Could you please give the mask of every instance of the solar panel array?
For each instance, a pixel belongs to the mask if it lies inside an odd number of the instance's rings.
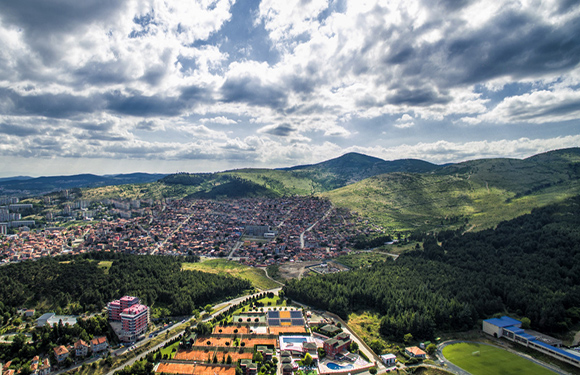
[[[291,318],[294,319],[301,319],[302,317],[302,312],[300,311],[292,310],[294,311],[290,311]]]
[[[305,322],[301,311],[291,310],[293,311],[267,311],[267,319],[268,325],[273,326],[290,326],[288,325],[297,326],[304,326]]]

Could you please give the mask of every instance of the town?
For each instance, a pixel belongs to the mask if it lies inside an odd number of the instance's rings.
[[[288,262],[331,259],[348,251],[354,238],[358,236],[381,233],[383,229],[370,227],[348,210],[334,207],[328,201],[310,197],[289,197],[280,199],[252,198],[229,200],[192,200],[170,199],[154,202],[150,200],[132,200],[128,201],[107,199],[97,202],[78,200],[61,204],[58,217],[52,209],[45,212],[47,223],[43,226],[30,220],[22,220],[0,223],[6,238],[0,245],[0,258],[4,262],[15,262],[62,254],[79,254],[93,251],[120,252],[133,254],[192,255],[211,257],[229,257],[251,266],[263,266]],[[72,217],[88,219],[70,227],[50,220],[64,220],[64,224]],[[15,215],[8,210],[25,205],[13,203],[2,209],[5,215]],[[55,204],[53,199],[46,196],[44,200],[48,205]],[[29,204],[25,207],[30,210],[33,205]]]

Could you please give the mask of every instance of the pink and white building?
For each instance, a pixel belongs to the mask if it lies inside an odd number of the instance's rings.
[[[147,306],[140,304],[140,300],[136,297],[129,296],[125,296],[118,300],[113,301],[108,304],[109,320],[112,321],[121,322],[121,331],[117,333],[121,341],[129,342],[136,341],[137,337],[147,331],[149,320],[149,309]]]

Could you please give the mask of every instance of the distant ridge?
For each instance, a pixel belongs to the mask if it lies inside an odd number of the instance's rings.
[[[129,184],[137,184],[153,182],[158,180],[166,176],[165,174],[130,173],[132,174],[121,174],[106,176],[100,176],[92,174],[82,174],[66,176],[46,176],[34,178],[20,178],[18,179],[8,178],[0,180],[0,195],[5,194],[39,194],[65,189],[107,186]]]
[[[26,176],[15,176],[11,177],[8,177],[0,178],[0,182],[11,181],[18,181],[29,180],[33,178],[34,177]]]

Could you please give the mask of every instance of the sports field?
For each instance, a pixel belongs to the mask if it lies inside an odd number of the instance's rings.
[[[446,346],[443,350],[443,354],[447,360],[467,371],[474,375],[486,375],[490,374],[511,375],[518,375],[522,374],[533,375],[553,375],[553,372],[530,361],[502,349],[487,345],[470,343],[459,343]]]

